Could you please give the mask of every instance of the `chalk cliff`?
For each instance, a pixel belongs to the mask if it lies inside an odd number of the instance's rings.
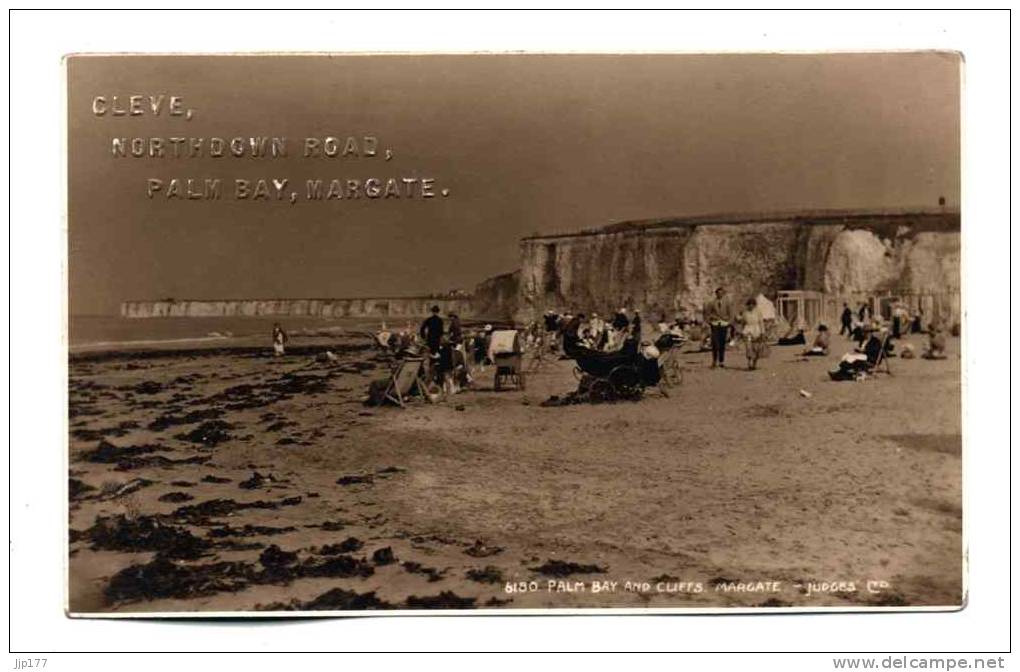
[[[614,311],[620,306],[670,314],[682,305],[697,311],[718,285],[726,287],[737,300],[762,292],[773,298],[780,289],[816,290],[851,300],[886,293],[929,297],[926,305],[935,305],[943,317],[955,320],[959,318],[960,256],[960,213],[936,211],[915,212],[824,212],[752,217],[726,216],[631,222],[577,234],[533,237],[521,240],[521,265],[516,305],[510,308],[519,319],[529,319],[546,309]]]

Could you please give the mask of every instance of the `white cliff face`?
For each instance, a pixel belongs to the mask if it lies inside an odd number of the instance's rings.
[[[942,296],[936,303],[954,319],[959,318],[960,254],[959,220],[936,213],[911,216],[893,215],[838,221],[787,220],[732,224],[720,223],[669,226],[528,239],[521,242],[521,264],[517,305],[511,308],[519,320],[531,319],[546,309],[608,313],[620,307],[638,308],[656,317],[660,311],[668,315],[682,305],[697,311],[720,285],[737,301],[761,293],[774,297],[780,289],[818,290],[838,296],[853,297],[870,294],[905,293]]]
[[[867,230],[840,231],[831,244],[822,270],[823,284],[820,289],[829,293],[846,294],[863,291],[870,291],[895,286],[899,276],[892,243],[879,238]]]

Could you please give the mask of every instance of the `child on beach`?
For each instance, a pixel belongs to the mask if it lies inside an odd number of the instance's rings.
[[[275,358],[285,355],[285,344],[287,339],[287,335],[278,322],[273,325],[272,338]]]
[[[817,329],[817,333],[813,342],[812,347],[804,352],[804,356],[828,356],[830,340],[828,328],[825,324],[820,324]]]
[[[741,317],[742,326],[742,334],[745,342],[748,370],[755,370],[759,359],[765,346],[765,326],[764,319],[757,306],[756,302],[753,298],[747,300],[744,311]]]

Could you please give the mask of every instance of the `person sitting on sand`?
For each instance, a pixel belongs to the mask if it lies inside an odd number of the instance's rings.
[[[929,327],[929,342],[922,356],[923,358],[937,360],[946,359],[946,337],[945,332],[941,325],[938,321],[933,321]]]
[[[910,333],[923,333],[925,330],[923,324],[923,309],[919,308],[917,312],[912,318],[910,326]]]
[[[817,333],[813,342],[812,347],[804,352],[804,356],[827,356],[829,351],[830,335],[827,326],[821,323],[818,327]]]
[[[687,339],[684,329],[680,326],[679,319],[671,324],[666,325],[660,330],[661,334],[655,342],[656,346],[663,351],[675,348],[680,348]]]
[[[808,340],[804,337],[805,321],[799,317],[794,324],[790,324],[789,328],[779,339],[778,345],[783,346],[807,346]]]
[[[272,337],[274,352],[274,356],[278,357],[285,355],[285,344],[287,340],[287,335],[279,323],[274,323],[272,333]]]
[[[752,298],[746,301],[745,309],[740,318],[742,326],[742,333],[745,344],[748,370],[755,370],[759,359],[762,355],[765,344],[765,325],[764,318],[757,306],[756,300]]]
[[[887,343],[887,349],[891,344],[886,337],[888,330],[883,328],[879,331],[872,331],[862,353],[853,352],[845,354],[841,359],[836,369],[828,372],[831,380],[836,381],[847,381],[854,380],[877,364],[883,349],[883,343]]]
[[[674,342],[674,345],[678,345],[682,343],[687,339],[687,335],[685,331],[685,325],[681,318],[678,317],[668,328],[666,331],[672,338]]]

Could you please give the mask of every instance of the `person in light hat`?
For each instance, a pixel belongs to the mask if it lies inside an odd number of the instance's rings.
[[[605,341],[606,323],[597,313],[593,312],[589,324],[590,335],[593,343],[593,349],[600,350],[604,347]]]

